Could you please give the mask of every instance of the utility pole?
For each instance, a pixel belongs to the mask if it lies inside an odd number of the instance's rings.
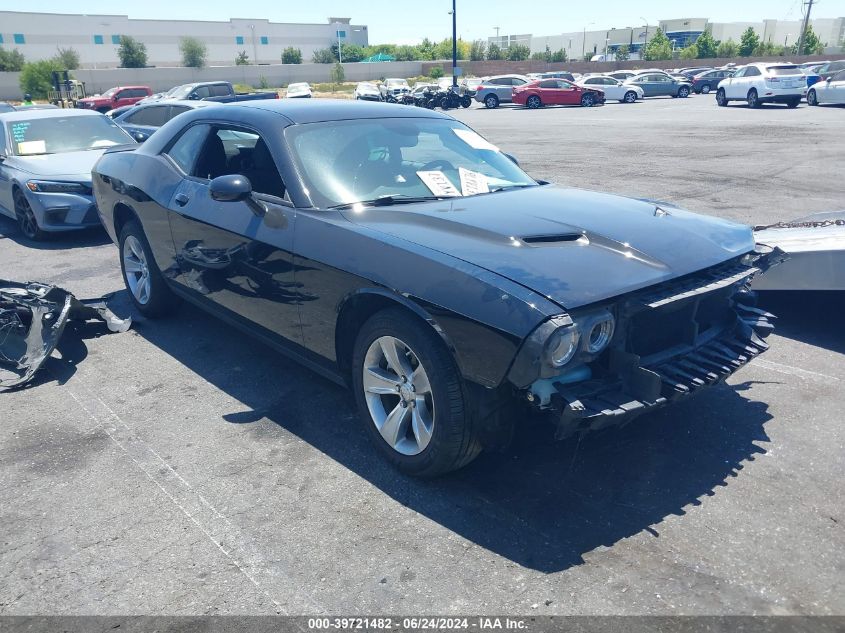
[[[457,77],[456,73],[457,65],[457,40],[456,17],[456,0],[452,0],[452,78],[452,86],[457,88]]]
[[[801,32],[798,43],[797,53],[799,56],[803,54],[803,48],[805,37],[809,22],[811,12],[814,0],[808,0],[803,24]]]

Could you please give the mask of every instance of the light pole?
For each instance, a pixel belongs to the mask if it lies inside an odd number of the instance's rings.
[[[251,30],[251,37],[253,46],[254,58],[254,64],[258,65],[257,49],[255,37],[255,25],[250,23],[249,27]]]
[[[496,26],[494,28],[496,32],[496,45],[500,47],[499,36],[500,27]]]
[[[608,58],[609,39],[606,35],[605,46],[604,60],[605,62],[609,61]]]
[[[640,59],[643,60],[646,47],[648,43],[648,20],[640,15],[640,19],[644,20],[645,28],[645,39],[642,48],[641,47]]]
[[[595,23],[596,22],[591,22],[584,26],[583,30],[582,39],[582,52],[581,61],[584,61],[585,57],[586,30],[588,26],[594,25]]]
[[[451,12],[452,18],[452,84],[453,88],[457,88],[457,77],[456,73],[457,67],[457,39],[456,16],[456,0],[452,0],[452,8]]]

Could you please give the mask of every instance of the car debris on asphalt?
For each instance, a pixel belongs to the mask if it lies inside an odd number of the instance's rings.
[[[131,324],[131,318],[119,319],[106,305],[107,296],[88,300],[80,300],[67,290],[51,285],[35,282],[14,282],[0,279],[0,389],[9,389],[21,387],[31,381],[58,344],[68,322],[99,320],[105,323],[111,332],[126,332]]]

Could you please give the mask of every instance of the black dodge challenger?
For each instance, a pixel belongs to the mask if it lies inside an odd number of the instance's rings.
[[[93,185],[103,224],[118,247],[124,279],[138,310],[151,317],[167,314],[185,298],[353,390],[365,428],[381,452],[402,471],[427,477],[464,466],[483,449],[505,445],[529,408],[552,413],[559,437],[623,421],[718,382],[766,349],[770,315],[756,308],[748,282],[776,259],[770,248],[756,246],[750,228],[663,204],[556,186],[532,179],[507,155],[459,121],[428,110],[362,102],[271,100],[198,109],[175,117],[141,146],[111,148],[95,165]]]

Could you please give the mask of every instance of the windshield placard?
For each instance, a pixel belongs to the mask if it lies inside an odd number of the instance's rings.
[[[486,193],[489,193],[489,186],[487,178],[484,174],[461,167],[459,167],[459,172],[461,184],[462,196],[469,196]]]
[[[416,171],[417,175],[434,195],[441,196],[458,197],[462,195],[442,171]]]
[[[42,154],[46,153],[46,140],[34,140],[32,141],[28,141],[18,142],[18,155]]]

